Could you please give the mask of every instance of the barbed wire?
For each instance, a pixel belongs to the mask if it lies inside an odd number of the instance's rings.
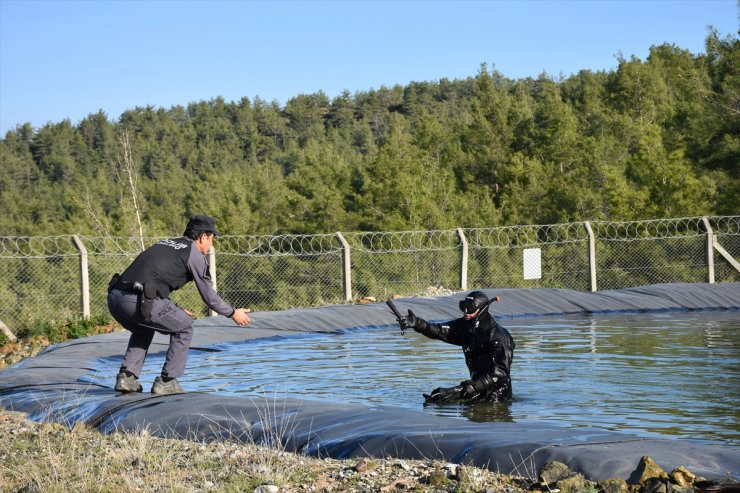
[[[266,257],[331,255],[340,253],[343,247],[338,234],[286,235],[220,236],[215,246],[219,255]],[[574,243],[588,240],[588,233],[582,222],[548,225],[522,225],[485,228],[460,228],[469,246],[477,249],[520,248],[548,244]],[[351,232],[342,234],[352,250],[364,253],[404,253],[418,251],[441,251],[459,248],[461,243],[458,229],[444,230],[381,232]],[[620,241],[643,240],[700,236],[707,234],[702,217],[681,218],[618,222],[600,221],[591,222],[594,235],[599,240]],[[0,237],[0,258],[37,258],[79,256],[72,234],[53,236]],[[122,237],[79,236],[89,255],[133,257],[141,251],[138,237]],[[740,216],[709,216],[708,221],[715,234],[740,235]],[[144,243],[147,247],[166,237],[144,237]]]
[[[432,230],[428,231],[375,232],[343,233],[343,235],[353,250],[365,253],[401,253],[417,251],[439,251],[457,248],[460,243],[456,230]]]
[[[90,255],[129,256],[137,254],[141,251],[141,244],[138,237],[80,237]],[[144,237],[144,246],[148,247],[165,238],[163,237]]]
[[[706,232],[702,217],[690,217],[686,218],[660,219],[628,222],[616,222],[594,221],[592,225],[595,237],[602,240],[631,241],[637,239],[642,239],[646,240],[698,236],[704,236]],[[740,216],[724,216],[708,218],[711,227],[726,232],[734,232],[735,235],[740,229]]]
[[[217,245],[219,253],[230,255],[263,256],[299,256],[333,254],[341,251],[342,246],[335,234],[298,235],[287,235],[237,236],[222,236],[218,238]]]
[[[588,239],[588,235],[583,223],[566,223],[550,225],[523,225],[492,228],[476,228],[463,230],[470,246],[480,248],[504,248],[533,246],[548,243],[568,243],[584,241]]]
[[[71,235],[63,235],[59,236],[37,237],[0,237],[0,258],[40,258],[53,257],[78,256],[79,254],[73,243]]]
[[[667,220],[661,219],[633,222],[608,222],[596,221],[592,223],[595,236],[602,240],[615,240],[630,241],[636,239],[648,239],[671,238],[687,236],[697,236],[705,234],[701,218],[679,218]]]
[[[721,234],[736,235],[740,234],[740,216],[710,216],[708,219],[715,233]]]

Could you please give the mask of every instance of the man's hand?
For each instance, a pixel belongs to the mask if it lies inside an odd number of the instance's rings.
[[[231,318],[239,325],[248,325],[251,321],[248,314],[251,310],[247,308],[237,308]]]
[[[416,329],[419,325],[419,320],[411,309],[408,310],[408,314],[404,319],[403,324],[404,324],[406,328]]]
[[[476,397],[479,393],[475,387],[475,383],[471,380],[466,380],[460,383],[460,385],[462,388],[462,392],[461,394],[462,398],[471,398]]]
[[[189,317],[194,318],[196,318],[195,317],[194,313],[193,313],[187,309],[182,307],[180,307]]]
[[[501,297],[499,296],[495,296],[493,299],[493,301],[498,303],[499,302],[501,301]]]
[[[436,402],[454,400],[460,398],[463,390],[461,386],[455,386],[453,387],[444,388],[440,387],[436,388],[429,394],[423,394],[425,398],[426,402]]]

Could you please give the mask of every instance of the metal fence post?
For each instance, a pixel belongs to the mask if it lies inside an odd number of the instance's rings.
[[[90,304],[89,281],[88,253],[82,241],[78,235],[72,235],[73,243],[79,252],[80,254],[80,289],[81,311],[84,318],[90,318]]]
[[[351,263],[351,254],[350,247],[340,231],[335,233],[342,246],[342,270],[345,301],[351,301],[352,299]]]
[[[457,228],[456,230],[461,242],[461,248],[462,250],[461,255],[460,278],[460,284],[463,291],[467,290],[468,262],[469,252],[469,248],[468,243],[462,228]]]
[[[209,270],[210,275],[213,289],[217,292],[216,264],[216,258],[215,249],[212,244],[207,253],[208,258]],[[209,316],[216,316],[219,314],[213,310],[209,310]]]
[[[590,281],[590,292],[597,292],[596,264],[595,245],[595,237],[589,221],[585,221],[584,225],[588,234],[589,240],[589,259]]]
[[[715,282],[714,253],[714,236],[713,231],[707,217],[705,216],[701,218],[707,233],[707,244],[706,248],[707,262],[707,269],[708,271],[707,282],[711,284]]]

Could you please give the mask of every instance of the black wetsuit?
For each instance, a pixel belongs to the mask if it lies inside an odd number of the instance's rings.
[[[443,398],[433,398],[428,400],[448,400],[452,398],[460,398],[492,402],[510,402],[512,397],[512,389],[510,372],[515,344],[513,338],[507,330],[496,322],[486,309],[477,319],[467,321],[461,318],[442,324],[430,323],[420,319],[418,325],[414,330],[430,338],[439,340],[462,347],[466,363],[470,373],[470,378],[458,386],[447,389],[436,389],[432,393],[432,398],[437,391],[448,391]],[[474,394],[463,394],[463,389],[467,384],[475,389]]]

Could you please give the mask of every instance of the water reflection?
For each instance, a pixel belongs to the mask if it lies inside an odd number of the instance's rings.
[[[509,405],[475,404],[423,404],[422,394],[440,386],[453,386],[468,376],[460,349],[413,333],[401,336],[396,327],[353,330],[343,334],[304,335],[276,340],[259,340],[239,345],[221,345],[222,352],[192,352],[183,386],[187,390],[225,393],[248,396],[281,395],[305,399],[398,406],[447,417],[475,421],[547,422],[564,426],[585,426],[634,433],[645,437],[666,436],[721,440],[740,445],[740,311],[555,317],[503,321],[517,343],[512,369],[514,402]],[[144,369],[144,388],[160,372],[161,358],[149,357]],[[108,362],[97,365],[104,371],[90,378],[104,384],[114,381],[117,366]]]
[[[439,403],[424,403],[423,407],[428,410],[432,411],[432,414],[438,414],[452,417],[465,418],[474,422],[513,422],[510,404],[506,403],[489,403],[485,402],[467,403],[437,402]]]

